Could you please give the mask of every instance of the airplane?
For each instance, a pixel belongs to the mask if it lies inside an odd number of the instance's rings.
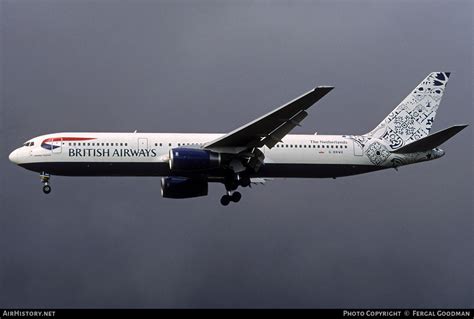
[[[334,178],[365,173],[437,159],[445,154],[440,145],[464,129],[468,125],[456,125],[432,134],[430,132],[451,72],[433,72],[428,75],[385,119],[371,131],[362,135],[288,134],[307,117],[309,108],[332,90],[332,86],[318,86],[278,108],[226,134],[156,133],[121,133],[71,132],[42,135],[29,140],[9,155],[10,161],[26,169],[40,173],[44,194],[51,193],[50,175],[77,176],[161,176],[161,197],[178,199],[208,196],[208,183],[223,183],[226,191],[219,202],[226,207],[230,202],[239,202],[242,196],[237,187],[247,187],[276,178]]]

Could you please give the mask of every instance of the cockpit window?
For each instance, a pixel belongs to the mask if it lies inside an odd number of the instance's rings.
[[[34,146],[34,142],[27,142],[23,144],[23,146],[30,147],[30,146]]]

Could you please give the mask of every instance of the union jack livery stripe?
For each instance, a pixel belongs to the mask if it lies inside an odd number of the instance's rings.
[[[53,138],[49,138],[42,141],[41,145],[44,149],[51,150],[58,148],[61,145],[55,145],[49,143],[60,142],[82,141],[94,140],[97,138],[92,138],[72,137],[55,137]]]

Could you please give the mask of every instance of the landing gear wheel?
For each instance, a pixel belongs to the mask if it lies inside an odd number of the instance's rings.
[[[246,176],[247,177],[245,177],[240,180],[240,184],[242,187],[246,187],[250,186],[251,182],[250,178]]]
[[[241,193],[236,191],[237,192],[234,192],[231,196],[231,200],[236,203],[239,202],[242,196]]]
[[[49,184],[50,176],[48,173],[44,172],[43,171],[40,175],[40,178],[43,185],[43,191],[45,194],[49,194],[51,191],[51,187]]]
[[[227,192],[228,191],[235,191],[238,187],[239,185],[237,181],[231,181],[226,184],[225,184]]]
[[[44,185],[43,187],[43,191],[45,194],[49,194],[51,191],[51,186],[48,185]]]
[[[227,206],[230,202],[231,199],[229,195],[224,195],[222,196],[220,201],[223,206]]]

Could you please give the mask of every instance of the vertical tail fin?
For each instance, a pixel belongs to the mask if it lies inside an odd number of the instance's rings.
[[[374,130],[367,134],[368,137],[382,139],[386,141],[390,147],[394,150],[428,135],[431,129],[433,123],[451,72],[432,72],[383,120]]]

